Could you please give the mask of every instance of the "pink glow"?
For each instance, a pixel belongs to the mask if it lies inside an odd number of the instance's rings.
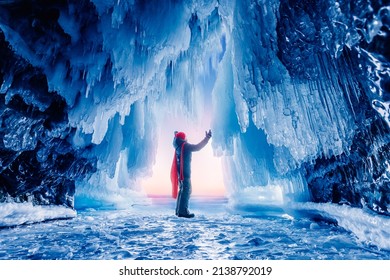
[[[170,195],[171,191],[170,172],[174,151],[172,144],[173,138],[173,132],[176,130],[185,132],[189,143],[195,144],[201,141],[205,137],[205,132],[210,127],[206,127],[199,129],[188,129],[192,125],[185,124],[177,125],[171,121],[167,121],[159,136],[158,148],[152,177],[144,180],[141,183],[145,191],[149,195]],[[211,145],[212,138],[206,147],[200,151],[193,153],[192,160],[192,195],[224,196],[225,192],[222,173],[221,158],[215,157],[212,150]]]

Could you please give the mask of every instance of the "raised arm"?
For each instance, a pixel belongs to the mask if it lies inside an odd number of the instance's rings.
[[[187,144],[187,149],[189,149],[191,151],[198,151],[205,147],[212,136],[212,133],[210,129],[207,133],[207,130],[205,133],[205,137],[202,141],[197,144]]]

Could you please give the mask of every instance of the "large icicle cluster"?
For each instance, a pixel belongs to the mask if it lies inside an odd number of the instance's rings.
[[[0,38],[2,58],[0,67],[1,127],[1,175],[0,196],[3,201],[10,198],[46,203],[73,205],[72,199],[75,186],[77,207],[128,205],[139,193],[138,178],[150,174],[157,148],[157,139],[167,113],[185,119],[201,119],[205,113],[212,113],[213,147],[216,155],[223,157],[226,186],[232,198],[246,199],[268,191],[297,199],[366,205],[377,211],[387,213],[390,201],[388,149],[389,143],[389,37],[390,9],[384,1],[350,0],[303,1],[285,0],[230,1],[226,0],[140,1],[36,1],[7,1],[0,5]],[[59,192],[61,199],[54,199]]]
[[[0,5],[0,29],[2,49],[6,55],[1,70],[1,81],[2,111],[6,112],[17,99],[21,103],[16,106],[24,108],[28,115],[23,118],[13,114],[13,122],[6,122],[2,113],[4,144],[2,151],[3,167],[2,177],[16,179],[6,185],[1,185],[1,199],[31,200],[37,203],[52,203],[73,206],[74,185],[76,185],[76,207],[107,206],[127,207],[140,190],[137,179],[150,173],[157,147],[159,122],[167,112],[186,118],[199,118],[204,108],[202,100],[208,96],[196,96],[213,81],[213,71],[224,52],[221,38],[214,36],[221,34],[220,15],[215,1],[166,1],[162,3],[157,1],[10,1]],[[76,161],[84,159],[89,163],[82,168],[77,168],[77,177],[68,175],[68,169],[60,171],[54,168],[49,171],[33,161],[38,158],[45,162],[54,155],[51,147],[56,143],[51,140],[50,145],[40,138],[40,133],[46,133],[42,128],[37,134],[34,129],[27,128],[36,122],[28,113],[33,110],[45,113],[55,97],[62,102],[56,113],[61,122],[61,131],[52,137],[68,147],[70,151],[62,151],[73,168]],[[24,183],[18,182],[18,172],[7,174],[11,164],[19,166],[18,158],[25,161],[25,150],[29,151],[31,169],[42,177],[68,178],[73,188],[65,188],[65,194],[73,199],[69,202],[48,200],[44,201],[36,194],[37,190],[56,192],[52,180],[28,180]],[[30,85],[17,82],[21,64],[33,72],[41,73],[40,84],[34,83],[31,90],[27,90]],[[51,122],[54,117],[43,113],[40,122]],[[25,142],[23,149],[15,134]],[[24,184],[29,188],[20,188]]]
[[[388,54],[389,36],[389,7],[377,2],[363,1],[237,1],[233,18],[231,50],[232,57],[226,62],[232,82],[223,87],[233,101],[242,133],[231,137],[237,142],[232,146],[236,151],[228,162],[229,169],[240,173],[239,180],[233,180],[233,188],[241,182],[251,182],[253,186],[282,185],[286,194],[291,193],[297,199],[306,199],[304,190],[308,187],[313,201],[343,203],[361,206],[366,204],[377,211],[388,213],[390,205],[389,166],[389,96],[388,89],[389,81]],[[252,123],[266,135],[267,145],[261,138],[245,131]],[[253,154],[247,144],[254,145],[253,140],[242,140],[253,137],[263,149]],[[223,128],[227,138],[230,124],[226,122],[227,126]],[[273,154],[273,162],[267,160],[269,152]],[[263,172],[268,169],[268,176]]]

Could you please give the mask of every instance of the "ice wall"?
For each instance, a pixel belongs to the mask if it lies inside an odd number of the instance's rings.
[[[214,146],[218,152],[225,151],[228,174],[227,186],[236,193],[243,186],[258,188],[259,194],[263,187],[276,185],[282,187],[285,200],[310,199],[323,202],[349,203],[357,206],[368,205],[373,208],[387,209],[389,202],[388,167],[388,80],[388,53],[385,46],[388,41],[388,8],[382,3],[363,1],[321,1],[317,3],[310,1],[236,1],[232,22],[231,38],[214,90],[215,106],[226,103],[217,114],[214,125],[216,132]],[[253,134],[253,124],[258,128],[257,135]]]
[[[15,99],[19,101],[16,107],[24,107],[26,121],[12,112],[13,123],[4,123],[4,143],[9,139],[2,150],[2,158],[9,160],[3,165],[6,173],[12,163],[19,165],[16,159],[27,160],[22,156],[27,149],[34,162],[29,161],[30,167],[43,177],[50,173],[53,180],[31,180],[25,183],[29,188],[22,189],[16,179],[1,186],[2,201],[11,199],[30,200],[36,203],[56,203],[74,206],[73,193],[76,197],[76,207],[101,206],[122,207],[134,202],[142,191],[137,183],[140,177],[149,175],[157,148],[159,127],[164,124],[158,122],[167,112],[183,119],[200,119],[206,109],[203,101],[211,97],[200,94],[205,88],[209,88],[215,78],[214,70],[224,52],[221,31],[220,18],[216,1],[166,1],[162,3],[158,1],[34,1],[28,2],[11,1],[1,4],[0,24],[2,49],[7,55],[3,57],[1,76],[2,110],[7,111]],[[68,147],[68,151],[64,152],[72,168],[78,160],[85,159],[90,168],[79,168],[77,176],[68,176],[68,170],[50,172],[40,164],[35,164],[35,157],[44,160],[53,156],[52,148],[39,149],[38,146],[47,144],[38,133],[32,134],[25,128],[36,120],[28,112],[35,111],[41,112],[40,123],[51,122],[52,116],[45,113],[56,95],[62,106],[56,113],[61,117],[63,134],[58,133],[52,137]],[[71,185],[61,196],[70,198],[41,200],[39,189],[43,192],[53,189],[53,181],[59,178],[69,178]],[[23,72],[18,63],[33,73],[42,73],[41,84],[34,83],[31,90],[27,92],[28,85],[22,83],[33,74]],[[16,144],[26,139],[30,141],[22,149]],[[17,169],[11,175],[1,174],[6,178],[19,176]],[[17,85],[18,74],[23,81]],[[39,133],[46,133],[44,128]],[[16,128],[25,123],[24,127]]]
[[[216,156],[223,156],[226,187],[231,197],[243,201],[257,193],[264,198],[264,189],[281,204],[289,200],[308,200],[367,206],[379,212],[388,213],[389,195],[389,57],[388,48],[389,8],[384,1],[298,1],[292,0],[224,1],[100,1],[8,1],[0,5],[0,38],[2,55],[0,71],[2,177],[4,182],[0,189],[2,200],[13,198],[73,206],[73,191],[80,207],[113,205],[121,208],[134,202],[142,191],[139,187],[138,178],[149,175],[156,152],[158,139],[166,114],[182,119],[199,120],[207,113],[212,114],[213,146]],[[41,199],[40,194],[54,189],[55,183],[62,188],[61,199]],[[59,171],[58,155],[65,157],[68,165]],[[32,170],[43,179],[28,180]],[[27,161],[30,172],[18,168]],[[26,178],[23,184],[9,178]]]

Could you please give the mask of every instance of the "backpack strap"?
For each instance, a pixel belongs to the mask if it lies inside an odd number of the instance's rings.
[[[180,175],[179,180],[182,181],[184,180],[184,171],[183,173],[184,168],[183,157],[184,151],[184,147],[185,143],[183,143],[181,147],[180,162]]]

